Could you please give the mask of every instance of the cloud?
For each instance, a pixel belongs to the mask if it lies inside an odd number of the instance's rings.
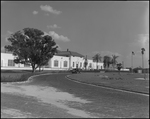
[[[55,28],[53,29],[58,28],[62,28],[60,27],[55,24],[53,25],[48,25],[47,27],[48,29],[51,28]]]
[[[34,11],[32,12],[34,15],[38,14],[38,11]]]
[[[44,32],[46,36],[47,35],[53,36],[51,37],[55,40],[57,40],[67,42],[71,40],[69,38],[62,35],[58,35],[57,33],[53,31],[49,31],[49,33]]]
[[[6,37],[5,40],[6,42],[10,42],[8,40],[8,37]]]
[[[7,40],[10,35],[14,33],[10,31],[7,31],[6,37],[5,40],[6,42],[10,42]]]
[[[57,44],[55,45],[59,47],[56,49],[61,50],[62,50],[62,49],[59,44]]]
[[[10,31],[7,31],[7,33],[3,35],[0,36],[4,38],[6,42],[8,42],[7,38],[12,34],[14,33]]]
[[[8,36],[9,35],[13,33],[14,32],[8,31],[7,32]]]
[[[54,10],[51,6],[47,5],[44,5],[46,6],[42,5],[40,6],[41,10],[55,14],[59,15],[59,14],[63,12],[56,10]]]

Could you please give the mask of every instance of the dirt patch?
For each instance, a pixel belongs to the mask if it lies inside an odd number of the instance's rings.
[[[6,109],[1,109],[1,118],[13,118],[11,117],[16,118],[26,118],[30,117],[31,119],[31,116],[32,118],[31,113],[22,112],[19,110],[8,108],[4,108]]]
[[[81,105],[86,103],[90,103],[91,102],[84,99],[82,99],[66,92],[62,92],[57,90],[56,88],[50,87],[46,87],[30,85],[26,85],[12,84],[1,84],[1,92],[3,93],[7,93],[15,95],[26,96],[24,97],[29,96],[35,98],[36,98],[40,101],[39,102],[51,104],[63,109],[67,110],[68,113],[73,115],[87,118],[88,117],[93,117],[95,116],[91,116],[89,113],[82,110],[77,109],[73,108],[68,107],[70,106],[65,105],[65,102],[68,101],[80,103]],[[12,112],[12,109],[11,111],[5,110],[2,111],[8,112]]]

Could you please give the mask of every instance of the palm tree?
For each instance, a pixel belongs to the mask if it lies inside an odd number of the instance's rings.
[[[106,67],[109,68],[109,65],[113,62],[110,60],[112,60],[110,56],[104,56],[104,61],[103,59],[104,67],[105,69]]]
[[[143,57],[145,49],[143,48],[141,48],[142,60],[142,68],[144,68],[144,62]]]
[[[120,56],[112,55],[112,65],[114,70],[114,66],[117,64],[117,60],[116,59]]]
[[[101,62],[102,60],[102,58],[100,54],[98,53],[93,57],[93,61],[97,63],[97,70],[98,68],[98,62]]]
[[[144,61],[143,57],[145,49],[143,48],[141,48],[142,60],[142,70],[143,68],[144,77],[145,79],[144,67]]]

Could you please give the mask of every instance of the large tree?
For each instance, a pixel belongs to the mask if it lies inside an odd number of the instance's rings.
[[[97,70],[98,68],[98,62],[101,62],[102,60],[102,56],[98,53],[94,55],[96,56],[93,57],[93,61],[97,63]]]
[[[24,28],[24,29],[13,34],[8,38],[8,41],[12,44],[5,46],[5,48],[6,50],[12,52],[15,57],[14,62],[17,63],[21,63],[23,64],[27,63],[31,63],[32,68],[32,72],[36,72],[35,71],[37,68],[47,64],[50,58],[54,57],[53,56],[57,51],[58,46],[56,46],[56,44],[52,37],[48,35],[44,35],[44,34],[45,33],[40,30],[32,28]]]
[[[112,55],[112,65],[114,70],[115,65],[118,63],[116,59],[120,56]]]
[[[110,68],[109,67],[112,62],[112,58],[109,56],[104,56],[103,61],[105,70],[106,68]]]

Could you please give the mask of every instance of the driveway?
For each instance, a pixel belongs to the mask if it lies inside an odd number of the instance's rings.
[[[35,77],[32,80],[25,83],[15,83],[1,84],[1,113],[2,117],[35,117],[39,118],[43,117],[58,118],[81,118],[81,117],[85,118],[89,117],[90,118],[94,117],[105,118],[130,117],[134,118],[138,117],[140,118],[145,117],[149,117],[149,96],[140,95],[138,94],[134,94],[112,90],[105,88],[91,86],[74,82],[65,78],[66,74],[56,74],[50,75],[46,74],[48,75],[43,75]]]

